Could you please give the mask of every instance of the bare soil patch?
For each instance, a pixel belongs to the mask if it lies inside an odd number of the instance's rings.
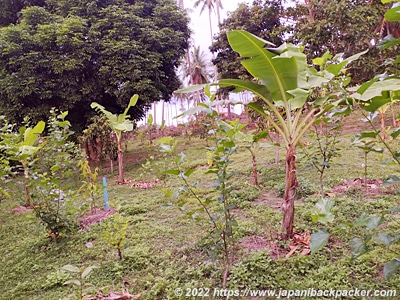
[[[278,246],[277,240],[272,240],[265,236],[251,235],[243,238],[240,242],[240,248],[242,248],[246,254],[257,251],[268,250],[272,259],[276,259],[284,257],[287,254],[288,250],[284,248]]]
[[[84,214],[82,218],[81,217],[79,221],[81,230],[85,230],[90,226],[101,222],[116,212],[114,208],[110,207],[109,210],[107,210],[96,208],[89,211]]]
[[[392,191],[390,189],[383,187],[383,180],[377,179],[372,179],[356,178],[349,180],[344,180],[341,184],[337,185],[332,188],[332,193],[327,194],[333,198],[336,194],[357,193],[362,193],[368,195],[379,195],[392,194]]]
[[[254,201],[255,204],[260,205],[267,206],[271,208],[279,210],[280,209],[281,209],[282,202],[282,198],[278,196],[276,191],[274,190],[269,190],[263,193],[262,193],[258,199]]]
[[[5,212],[8,213],[14,213],[12,214],[18,215],[28,212],[32,211],[32,208],[23,206],[18,206],[14,208],[7,211]]]

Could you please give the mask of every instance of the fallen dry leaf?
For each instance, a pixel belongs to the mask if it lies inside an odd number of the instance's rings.
[[[130,186],[133,188],[148,189],[153,187],[159,184],[160,182],[160,180],[158,179],[153,180],[155,181],[141,181],[135,182]]]
[[[289,253],[287,253],[286,258],[288,258],[293,255],[296,251],[297,250],[301,250],[300,253],[302,255],[308,255],[311,253],[310,249],[310,245],[311,235],[308,231],[303,233],[298,233],[294,234],[293,238],[289,245],[289,249],[290,249]]]

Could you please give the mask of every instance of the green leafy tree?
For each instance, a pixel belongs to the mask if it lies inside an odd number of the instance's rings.
[[[394,51],[389,51],[381,52],[376,46],[379,40],[381,29],[383,16],[387,8],[380,0],[345,0],[341,1],[319,0],[310,0],[306,1],[296,1],[295,8],[289,8],[286,14],[287,18],[292,20],[294,24],[290,41],[296,44],[301,44],[305,46],[305,53],[311,57],[317,57],[328,51],[334,55],[342,53],[344,58],[369,48],[369,52],[352,65],[349,69],[354,83],[360,83],[373,78],[375,74],[380,73],[384,70],[384,63],[386,58],[394,56]]]
[[[136,93],[143,95],[140,102],[130,112],[133,119],[140,119],[153,101],[170,99],[173,91],[179,87],[180,83],[176,70],[188,44],[189,32],[186,12],[179,9],[173,0],[158,1],[154,0],[127,1],[115,0],[95,2],[90,0],[78,1],[56,1],[48,0],[43,7],[31,6],[21,9],[18,23],[0,28],[0,102],[3,112],[11,122],[20,123],[25,114],[29,114],[35,122],[45,116],[51,107],[69,111],[70,120],[76,131],[84,129],[93,113],[89,106],[94,101],[108,108],[114,113],[120,113],[124,108],[124,99]]]
[[[233,50],[237,51],[243,59],[241,62],[248,72],[253,76],[256,81],[233,79],[222,79],[215,84],[222,86],[235,86],[237,91],[247,90],[260,97],[268,107],[267,112],[257,103],[250,103],[249,106],[257,111],[265,117],[280,136],[286,151],[285,167],[286,173],[285,193],[282,206],[283,214],[282,230],[286,238],[290,238],[293,234],[294,204],[297,186],[296,165],[296,147],[304,134],[323,114],[331,109],[341,101],[346,99],[347,92],[344,88],[350,79],[342,74],[346,65],[359,57],[362,53],[350,57],[346,60],[341,60],[330,62],[328,54],[312,61],[320,68],[319,72],[313,67],[308,67],[306,57],[299,48],[289,44],[284,44],[277,48],[264,48],[266,41],[242,30],[234,30],[227,33],[229,42]],[[318,89],[322,90],[318,97],[313,96],[313,92]]]
[[[45,2],[45,0],[4,0],[0,2],[0,26],[6,26],[11,24],[15,24],[17,23],[19,18],[19,14],[23,8],[25,8],[29,6],[44,6]]]
[[[220,32],[215,36],[214,41],[210,49],[216,56],[213,62],[217,67],[219,78],[249,79],[252,77],[241,64],[238,53],[233,50],[229,44],[226,32],[230,30],[234,30],[238,29],[247,31],[277,45],[282,44],[281,22],[281,18],[283,11],[281,1],[273,0],[264,1],[258,0],[251,5],[242,2],[235,11],[228,13],[228,17],[220,24]],[[225,88],[219,91],[226,95],[231,89]]]
[[[105,109],[103,106],[95,102],[91,104],[92,108],[100,112],[108,119],[108,123],[113,132],[115,133],[117,142],[118,165],[119,173],[119,182],[124,183],[123,157],[122,140],[122,133],[132,131],[134,128],[134,124],[129,118],[128,112],[130,108],[135,106],[138,100],[138,95],[132,96],[128,105],[123,113],[118,115],[117,114],[113,114]]]

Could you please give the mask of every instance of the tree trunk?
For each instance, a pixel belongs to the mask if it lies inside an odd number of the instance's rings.
[[[382,113],[381,111],[381,136],[383,140],[386,140],[385,122],[385,112]]]
[[[286,149],[286,163],[285,167],[286,171],[286,180],[284,197],[282,207],[283,215],[282,230],[284,234],[284,238],[287,239],[291,238],[293,235],[294,209],[294,203],[296,195],[296,191],[298,183],[297,180],[295,158],[296,160],[295,151],[295,146],[290,144]]]
[[[254,153],[250,153],[252,154],[252,159],[253,175],[254,185],[257,186],[259,185],[258,181],[257,166],[256,157]]]
[[[396,125],[396,117],[393,105],[390,105],[391,114],[392,122],[392,126],[395,127],[396,127],[397,123]]]
[[[123,152],[122,147],[120,139],[117,143],[118,151],[117,149],[118,157],[118,163],[119,179],[119,183],[124,183],[124,179],[123,162]]]

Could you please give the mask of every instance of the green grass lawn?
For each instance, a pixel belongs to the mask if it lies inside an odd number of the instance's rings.
[[[0,299],[46,299],[53,300],[71,297],[77,286],[63,285],[72,275],[61,269],[64,265],[71,264],[83,269],[89,266],[97,266],[84,280],[91,286],[85,287],[85,291],[93,295],[100,290],[105,294],[110,291],[121,292],[124,288],[131,294],[142,294],[141,299],[180,299],[175,294],[175,288],[182,288],[184,292],[194,288],[222,288],[222,259],[211,260],[205,241],[210,227],[207,222],[196,222],[176,206],[182,199],[175,200],[172,206],[164,204],[172,201],[165,198],[163,189],[177,190],[182,184],[176,177],[169,177],[161,173],[169,164],[156,145],[136,142],[131,142],[125,155],[126,178],[138,181],[151,181],[157,178],[163,180],[157,185],[147,189],[132,188],[132,184],[116,185],[117,177],[109,174],[105,163],[102,175],[107,176],[110,202],[116,213],[129,219],[125,243],[122,248],[122,260],[118,259],[116,251],[103,237],[104,232],[110,230],[114,217],[106,219],[55,243],[47,235],[45,229],[31,211],[15,214],[12,209],[20,205],[19,196],[4,200],[0,207]],[[399,256],[400,250],[396,245],[389,248],[375,247],[368,253],[355,260],[351,259],[350,241],[354,238],[363,236],[363,229],[341,228],[340,224],[354,221],[363,213],[379,215],[388,208],[400,206],[400,195],[366,193],[363,188],[351,188],[342,194],[332,192],[334,186],[346,179],[350,180],[364,176],[363,157],[359,150],[350,145],[351,134],[341,135],[338,146],[340,155],[333,160],[324,177],[325,190],[336,203],[333,209],[335,220],[327,225],[312,223],[311,216],[316,202],[320,199],[318,173],[309,167],[299,148],[298,161],[299,198],[295,208],[295,231],[299,233],[314,232],[323,228],[333,233],[328,245],[314,255],[301,255],[299,250],[285,259],[290,241],[279,240],[282,214],[279,208],[279,196],[284,186],[284,152],[280,151],[280,164],[274,164],[275,147],[263,149],[258,154],[258,171],[260,187],[252,186],[251,156],[247,150],[241,149],[233,157],[232,171],[236,172],[232,181],[235,190],[231,193],[232,200],[238,204],[233,213],[237,219],[235,257],[228,281],[228,289],[339,289],[397,289],[400,285],[399,275],[394,275],[387,281],[383,276],[382,270],[385,262]],[[190,180],[199,182],[197,193],[213,197],[210,187],[214,180],[212,174],[206,174],[207,166],[206,141],[194,138],[189,141],[180,137],[178,149],[187,155],[183,167],[196,169]],[[381,158],[371,152],[368,157],[368,178],[373,179],[384,179],[393,174],[398,174],[399,166],[383,166]],[[399,214],[391,213],[379,229],[392,234],[398,233],[400,223]],[[197,208],[196,201],[187,193],[186,199],[188,210]],[[97,202],[102,203],[101,196]]]

